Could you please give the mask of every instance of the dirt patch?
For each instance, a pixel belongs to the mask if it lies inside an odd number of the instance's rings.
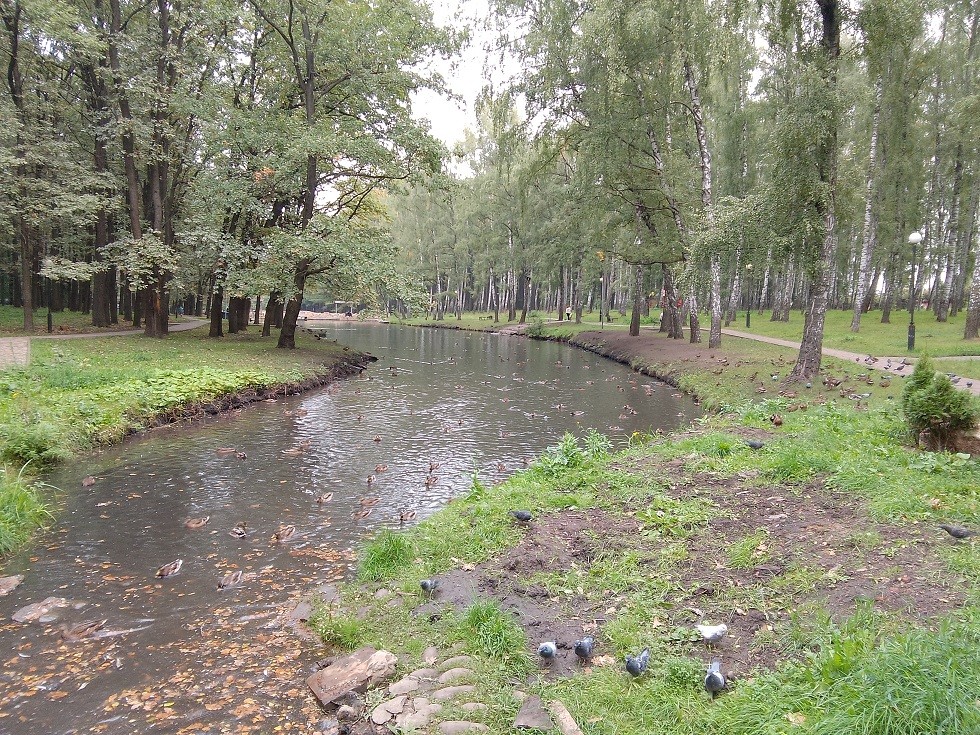
[[[623,469],[640,474],[656,473],[675,499],[708,498],[720,513],[686,539],[686,557],[669,572],[679,590],[668,599],[650,635],[668,635],[678,653],[705,660],[719,655],[734,678],[773,668],[788,655],[786,641],[792,612],[812,606],[822,607],[838,620],[852,614],[862,601],[920,623],[945,615],[964,604],[965,591],[936,553],[949,539],[937,534],[924,535],[914,526],[902,527],[874,522],[860,500],[830,491],[819,482],[796,488],[755,484],[756,476],[722,478],[710,473],[691,473],[680,459],[662,464],[651,458]],[[574,640],[599,632],[607,619],[607,600],[590,600],[582,594],[552,596],[547,588],[526,582],[539,572],[564,572],[576,567],[586,571],[599,553],[638,547],[635,526],[616,513],[597,511],[559,511],[534,519],[521,543],[484,565],[443,574],[440,595],[417,609],[415,614],[436,615],[448,605],[460,611],[477,599],[495,599],[521,622],[534,653],[539,642],[557,640],[560,654],[552,665],[540,667],[545,677],[568,676],[580,667],[571,649]],[[696,636],[695,623],[728,624],[730,634],[709,650]],[[745,438],[768,439],[767,433],[758,429],[732,429]],[[645,507],[622,506],[625,517]]]

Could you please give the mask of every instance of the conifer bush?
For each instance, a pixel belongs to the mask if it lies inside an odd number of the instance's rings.
[[[971,429],[977,424],[978,409],[971,395],[955,388],[947,375],[936,371],[932,362],[926,355],[918,361],[903,391],[902,406],[906,421],[917,445],[921,432],[928,431],[935,445],[942,449],[948,446],[951,436],[955,431]]]

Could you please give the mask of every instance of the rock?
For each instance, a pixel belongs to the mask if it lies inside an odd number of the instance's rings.
[[[307,683],[320,702],[326,705],[353,691],[363,691],[369,687],[381,684],[394,674],[398,658],[392,653],[385,651],[378,651],[370,647],[366,647],[334,662],[326,668],[308,677]]]
[[[381,704],[374,708],[371,715],[372,722],[377,725],[383,725],[393,718],[395,715],[399,714],[404,710],[407,697],[404,695],[396,697]]]
[[[513,690],[512,695],[517,701],[522,702],[526,700],[528,696],[526,693],[520,690]]]
[[[320,721],[317,726],[318,730],[317,731],[323,735],[339,735],[340,731],[340,724],[337,718],[326,718]]]
[[[393,695],[400,695],[409,693],[418,690],[420,686],[420,682],[409,675],[389,686],[389,694]]]
[[[446,660],[436,668],[440,671],[445,671],[452,668],[459,667],[472,667],[475,663],[473,657],[466,655],[459,655]]]
[[[382,600],[390,596],[392,593],[391,591],[385,588],[379,588],[374,594],[374,598],[378,600]]]
[[[12,575],[0,578],[0,597],[5,596],[15,589],[23,581],[24,577],[23,575]]]
[[[476,733],[489,732],[489,728],[485,725],[467,721],[447,721],[439,724],[438,728],[441,735],[463,735],[467,733]]]
[[[433,715],[439,713],[442,709],[442,705],[435,703],[430,703],[428,699],[423,697],[418,697],[408,703],[404,711],[395,718],[395,725],[403,731],[419,730],[425,728],[429,723]]]
[[[439,674],[437,670],[433,668],[424,668],[413,671],[406,676],[419,680],[436,680]]]
[[[357,718],[357,710],[353,707],[349,705],[342,705],[337,710],[336,715],[338,721],[345,722],[352,721]]]
[[[458,667],[443,672],[438,678],[438,682],[441,684],[446,684],[463,679],[468,679],[474,675],[474,671],[468,668]]]
[[[434,646],[429,646],[424,651],[422,655],[422,662],[429,666],[434,664],[438,658],[439,653],[437,648]]]
[[[319,640],[319,638],[306,624],[313,611],[311,601],[307,597],[298,602],[295,606],[284,615],[283,620],[283,624],[293,630],[295,634],[304,639],[310,640],[314,639]]]
[[[464,711],[472,713],[479,712],[483,712],[488,711],[489,708],[486,704],[474,702],[468,702],[460,705],[460,709]]]
[[[470,694],[475,691],[476,687],[472,685],[461,685],[457,686],[452,686],[441,688],[432,693],[432,698],[439,701],[452,699],[463,694]]]
[[[551,730],[555,726],[549,714],[545,709],[541,699],[535,695],[525,699],[516,717],[513,727],[519,729],[529,729],[547,731]]]
[[[560,731],[563,735],[584,735],[574,719],[560,700],[553,700],[549,705],[549,709],[554,716]]]
[[[58,597],[48,597],[38,603],[33,603],[23,607],[16,611],[12,616],[12,620],[19,623],[25,623],[34,622],[51,613],[69,607],[70,603],[69,599]]]

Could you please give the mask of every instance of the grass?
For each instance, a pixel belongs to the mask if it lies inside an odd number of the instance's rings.
[[[468,652],[498,661],[506,668],[515,673],[528,670],[530,666],[530,659],[526,651],[528,643],[524,632],[512,615],[503,611],[494,600],[476,600],[465,610],[456,623],[455,628],[456,637],[464,643]]]
[[[413,560],[413,549],[406,536],[385,530],[378,534],[366,547],[361,555],[358,572],[359,579],[367,581],[383,581],[389,579]]]
[[[24,543],[33,531],[48,521],[51,515],[46,503],[42,499],[39,486],[31,483],[22,470],[17,472],[6,466],[0,475],[0,555],[4,555],[17,548]]]

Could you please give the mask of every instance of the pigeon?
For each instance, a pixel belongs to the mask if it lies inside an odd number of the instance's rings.
[[[440,584],[439,580],[428,578],[420,581],[420,586],[423,591],[430,596],[439,588]]]
[[[541,658],[549,662],[555,658],[557,654],[557,644],[553,641],[547,641],[540,644],[538,648],[538,653]]]
[[[713,697],[719,692],[725,689],[727,682],[726,678],[721,672],[720,667],[721,665],[719,660],[713,660],[709,666],[707,672],[704,682],[704,687]]]
[[[625,663],[626,670],[631,676],[636,677],[640,676],[647,669],[650,654],[648,648],[646,648],[636,656],[626,656]]]
[[[979,533],[961,526],[946,524],[940,524],[940,528],[946,531],[951,537],[958,539],[966,539]]]
[[[753,439],[749,439],[744,442],[748,447],[754,450],[758,450],[764,447],[765,443],[761,441]]]
[[[699,624],[695,626],[701,635],[704,642],[708,644],[716,643],[726,636],[728,632],[728,626],[723,623],[718,625],[711,625]]]
[[[526,510],[511,510],[508,514],[519,522],[526,523],[532,520],[533,516],[531,512]]]
[[[590,660],[592,656],[594,648],[594,638],[591,636],[587,636],[582,639],[574,642],[573,650],[576,655],[581,661],[586,662]]]

